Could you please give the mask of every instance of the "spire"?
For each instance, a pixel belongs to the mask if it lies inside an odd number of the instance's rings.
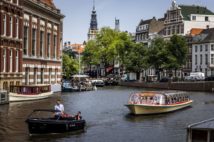
[[[93,0],[93,11],[95,11],[95,0]]]
[[[93,0],[93,9],[91,15],[90,28],[89,27],[88,39],[91,40],[89,39],[94,39],[98,30],[98,27],[97,24],[98,26],[97,21],[97,16],[95,8],[95,0]]]

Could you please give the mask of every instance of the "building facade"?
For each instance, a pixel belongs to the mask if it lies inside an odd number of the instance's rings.
[[[170,9],[168,10],[167,11],[165,15],[164,26],[165,29],[164,30],[163,36],[166,38],[170,38],[171,36],[175,34],[185,36],[189,34],[190,34],[191,29],[194,28],[206,29],[207,27],[211,28],[214,27],[214,13],[205,7],[193,5],[177,5],[175,0],[173,0]]]
[[[22,1],[20,0],[1,0],[0,3],[0,89],[10,90],[8,89],[12,85],[17,85],[21,84],[22,80],[22,52],[23,52],[22,48],[23,34],[22,36],[23,28],[23,16]]]
[[[150,45],[151,41],[156,37],[158,36],[158,33],[162,31],[164,27],[164,19],[157,19],[154,17],[151,19],[145,20],[141,20],[139,24],[136,29],[135,41],[138,43],[140,42],[145,44],[146,45]]]
[[[208,29],[204,30],[198,35],[193,38],[192,51],[192,72],[203,72],[207,78],[207,76],[214,76],[214,28],[210,29]]]
[[[93,10],[92,11],[90,25],[88,33],[88,40],[94,40],[95,39],[98,32],[98,31],[97,16],[95,8],[95,5],[93,5]]]
[[[56,84],[60,84],[61,80],[61,61],[62,39],[62,31],[63,29],[62,24],[64,16],[61,14],[60,10],[56,8],[52,0],[22,0],[23,2],[24,19],[23,28],[23,78],[22,83],[27,85],[30,84],[49,84],[53,85]]]

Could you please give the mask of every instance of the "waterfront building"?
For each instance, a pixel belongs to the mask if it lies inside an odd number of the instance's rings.
[[[191,28],[190,34],[189,34],[185,36],[187,43],[188,48],[187,55],[187,60],[185,65],[183,66],[182,71],[184,76],[189,76],[190,74],[191,71],[192,73],[192,50],[193,38],[198,35],[203,31],[203,29],[193,28],[192,30]]]
[[[189,34],[190,34],[191,29],[195,28],[206,29],[207,27],[211,28],[214,27],[214,13],[210,10],[205,7],[201,6],[193,5],[178,5],[175,0],[173,0],[170,9],[168,10],[167,11],[165,15],[164,26],[164,30],[163,34],[164,38],[169,38],[173,35],[175,34],[185,36]]]
[[[203,29],[210,28],[214,27],[214,13],[210,10],[205,7],[196,5],[178,5],[175,0],[173,0],[170,9],[166,12],[165,16],[164,25],[164,29],[162,33],[162,35],[165,39],[169,39],[172,36],[176,34],[178,35],[185,36],[187,40],[188,46],[188,53],[186,65],[184,66],[183,67],[182,71],[177,71],[177,74],[174,74],[174,76],[182,77],[188,75],[192,70],[192,66],[190,66],[192,63],[192,45],[191,41],[194,36],[194,32],[196,32],[196,29]]]
[[[56,8],[52,0],[22,0],[23,2],[24,19],[23,34],[24,35],[23,40],[23,78],[22,83],[27,85],[30,84],[51,84],[52,86],[57,85],[59,86],[61,81],[61,59],[62,39],[63,21],[64,15],[61,14],[60,10]]]
[[[10,90],[9,89],[10,85],[17,85],[21,84],[22,80],[22,48],[23,34],[22,36],[23,28],[23,16],[22,1],[20,0],[1,0],[0,3],[0,89]]]
[[[85,48],[85,44],[84,43],[82,44],[74,43],[76,44],[71,44],[71,42],[66,42],[64,43],[63,52],[65,52],[69,54],[75,58],[79,58],[78,57],[80,53],[81,56]]]
[[[210,28],[212,29],[207,29],[203,30],[200,34],[194,37],[193,36],[192,53],[192,72],[202,72],[206,75],[204,76],[214,76],[214,28]]]
[[[93,4],[93,8],[92,12],[91,17],[90,25],[88,33],[88,40],[94,40],[95,39],[98,32],[98,31],[97,16],[95,8],[95,4]]]
[[[138,43],[141,42],[148,46],[149,46],[151,42],[154,38],[158,36],[159,33],[163,30],[164,26],[164,20],[163,18],[159,19],[157,19],[154,17],[151,19],[145,20],[141,20],[136,29],[135,41]]]

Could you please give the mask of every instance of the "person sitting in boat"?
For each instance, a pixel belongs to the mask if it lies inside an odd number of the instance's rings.
[[[64,105],[59,101],[61,100],[57,100],[56,104],[54,108],[54,110],[58,111],[56,112],[55,113],[55,118],[60,118],[64,113]]]
[[[75,117],[76,120],[81,120],[82,119],[81,112],[79,110],[77,114]]]

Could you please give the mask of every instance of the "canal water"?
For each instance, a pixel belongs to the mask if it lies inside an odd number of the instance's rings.
[[[104,87],[94,91],[56,94],[51,98],[38,101],[14,103],[0,106],[0,142],[50,142],[128,142],[186,142],[186,128],[189,124],[193,123],[214,117],[214,93],[189,92],[190,97],[194,100],[192,107],[170,113],[157,115],[135,116],[129,114],[129,110],[123,105],[127,103],[130,93],[141,91],[144,89],[124,87]],[[65,106],[66,113],[74,114],[78,111],[81,111],[83,117],[87,122],[87,126],[85,132],[72,133],[60,134],[29,136],[27,127],[25,120],[30,113],[35,109],[45,108],[46,109],[53,108],[56,100],[60,98]]]

